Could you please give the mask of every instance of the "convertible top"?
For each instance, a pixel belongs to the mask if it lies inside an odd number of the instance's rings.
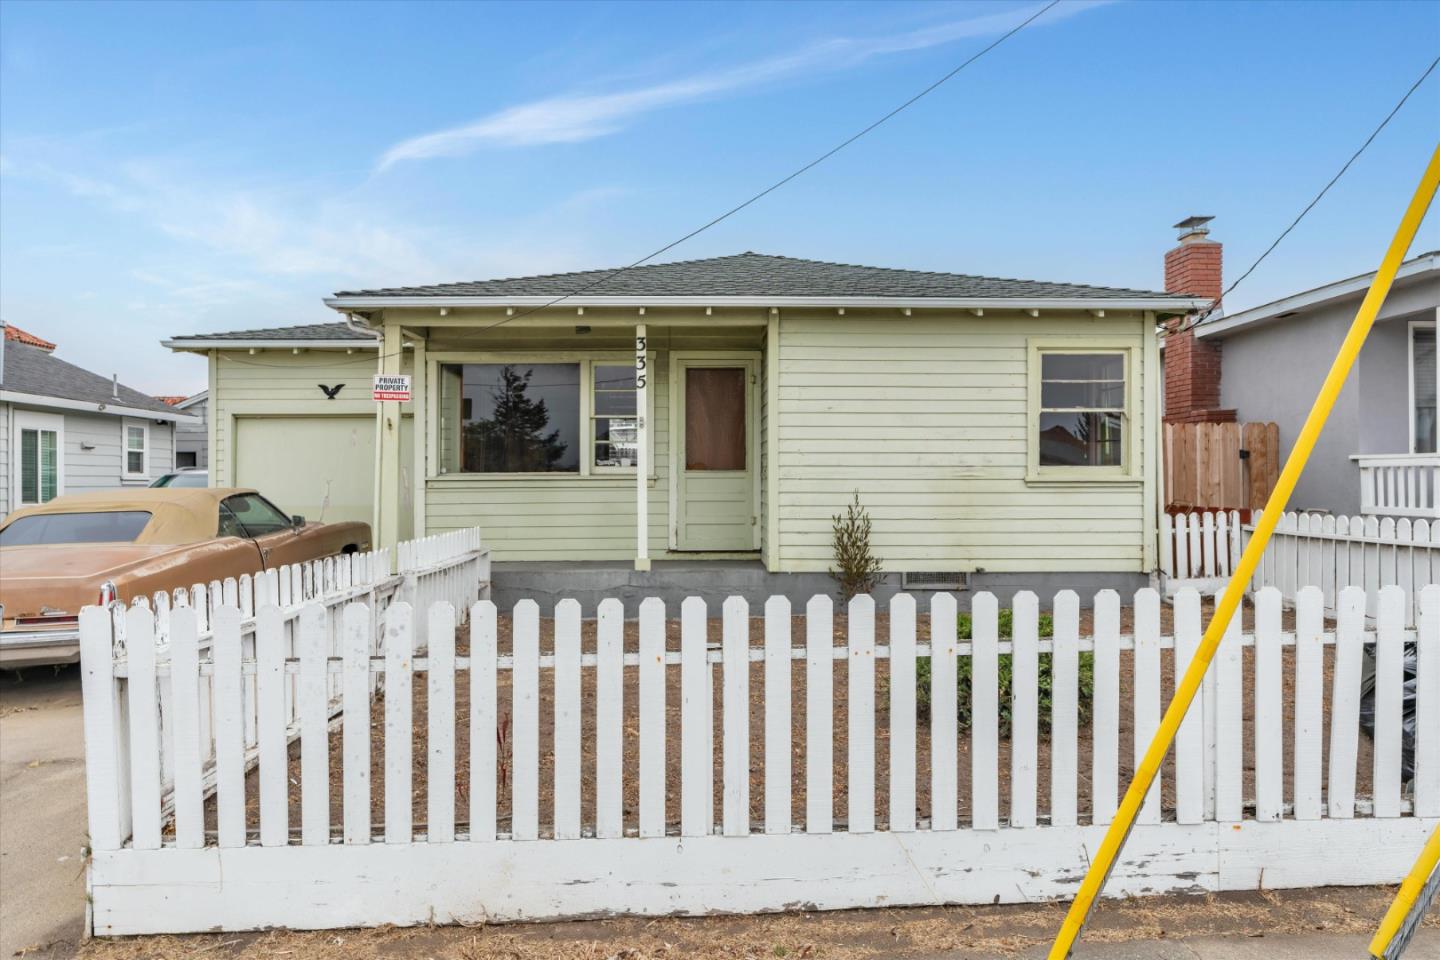
[[[248,488],[152,488],[108,490],[61,496],[45,504],[23,508],[12,513],[0,525],[0,530],[22,517],[51,514],[142,511],[151,513],[151,520],[134,542],[138,544],[177,545],[212,539],[216,536],[218,525],[218,505],[224,499],[236,494],[258,492]]]

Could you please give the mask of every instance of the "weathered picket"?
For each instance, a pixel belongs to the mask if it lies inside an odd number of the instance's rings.
[[[754,612],[738,597],[725,602],[714,635],[703,600],[681,604],[678,643],[667,643],[664,604],[646,599],[629,643],[620,603],[603,601],[590,635],[577,602],[561,601],[547,624],[535,602],[521,601],[506,622],[487,600],[468,609],[468,632],[458,633],[452,604],[303,604],[293,653],[279,640],[285,610],[261,608],[254,654],[243,653],[241,608],[224,602],[212,612],[213,645],[197,648],[198,609],[170,610],[170,645],[156,648],[154,611],[86,609],[82,629],[94,931],[103,934],[522,920],[614,914],[689,914],[1048,899],[1072,895],[1112,813],[1130,763],[1121,761],[1120,716],[1130,710],[1137,752],[1158,719],[1163,664],[1183,669],[1201,636],[1201,596],[1189,589],[1176,597],[1174,635],[1162,635],[1158,593],[1143,589],[1133,598],[1133,632],[1123,634],[1121,599],[1109,590],[1094,597],[1093,635],[1080,636],[1080,598],[1068,591],[1053,598],[1054,636],[1040,637],[1038,597],[1016,595],[1012,637],[1001,637],[995,597],[973,596],[973,640],[958,639],[953,596],[929,599],[929,640],[920,635],[914,598],[892,599],[882,639],[872,599],[856,597],[840,622],[826,596],[808,602],[801,645],[783,597]],[[1325,626],[1320,590],[1301,590],[1295,630],[1285,630],[1279,593],[1260,592],[1252,633],[1231,629],[1219,649],[1212,690],[1198,700],[1166,765],[1174,802],[1155,789],[1106,890],[1110,895],[1396,882],[1440,813],[1440,586],[1423,588],[1419,631],[1401,626],[1407,598],[1394,586],[1380,591],[1378,628],[1367,632],[1363,588],[1341,590],[1337,626]],[[1417,642],[1420,735],[1412,789],[1400,783],[1401,653]],[[156,723],[157,683],[175,684],[175,816],[164,815]],[[1358,770],[1362,660],[1374,660],[1377,727],[1373,766]],[[1092,758],[1076,757],[1081,656],[1093,666]],[[218,778],[215,833],[205,829],[204,730],[212,730]],[[917,721],[914,676],[927,659],[931,678],[929,719]],[[957,666],[969,657],[969,730],[957,721]],[[298,703],[299,756],[287,757],[287,695]],[[260,730],[259,770],[247,780],[245,725]],[[1284,670],[1295,674],[1294,723],[1287,728],[1281,688]],[[1042,664],[1051,669],[1048,731],[1038,712]],[[337,732],[326,727],[334,680],[345,712]],[[384,769],[383,813],[371,793],[372,755]],[[1001,725],[1000,666],[1011,676],[1008,724]],[[1322,783],[1320,726],[1329,715],[1328,779]],[[199,725],[197,688],[207,691],[211,726]],[[801,820],[792,815],[792,783],[804,792]],[[1133,702],[1122,701],[1119,675],[1130,670]],[[429,650],[414,647],[420,620],[428,624]],[[299,804],[285,789],[299,760]],[[678,697],[678,727],[666,720],[669,696]],[[462,730],[468,742],[467,768],[456,765]],[[922,724],[929,729],[929,757],[917,747]],[[929,806],[916,799],[928,767]],[[459,690],[469,691],[468,718],[456,705]],[[425,698],[420,730],[412,692]]]
[[[1294,604],[1297,590],[1304,585],[1315,585],[1323,592],[1325,614],[1335,616],[1339,592],[1347,585],[1361,586],[1366,592],[1366,615],[1373,621],[1377,616],[1379,590],[1387,586],[1399,586],[1409,599],[1403,615],[1404,625],[1412,628],[1417,621],[1420,591],[1425,585],[1440,581],[1440,523],[1419,519],[1368,516],[1354,517],[1287,512],[1281,518],[1252,581],[1253,589],[1276,586],[1288,604]],[[1244,527],[1247,540],[1254,523]],[[1259,522],[1258,510],[1253,522]]]
[[[1243,546],[1242,531],[1239,511],[1161,513],[1159,530],[1159,555],[1160,569],[1167,579],[1167,592],[1172,593],[1187,586],[1199,589],[1213,589],[1223,584],[1238,565]]]

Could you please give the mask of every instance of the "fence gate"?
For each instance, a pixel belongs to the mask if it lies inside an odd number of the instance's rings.
[[[1278,478],[1282,453],[1279,448],[1278,424],[1256,422],[1252,423],[1168,423],[1164,425],[1164,472],[1166,505],[1174,510],[1246,510],[1263,508]]]

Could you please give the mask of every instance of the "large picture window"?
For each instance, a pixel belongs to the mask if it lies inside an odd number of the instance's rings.
[[[1434,323],[1415,323],[1410,327],[1411,339],[1411,363],[1412,453],[1434,453],[1437,448],[1437,372],[1436,329]]]
[[[454,417],[459,446],[451,460],[462,473],[520,473],[579,472],[581,453],[581,364],[515,362],[446,365],[441,369],[442,402],[450,408],[442,416]]]
[[[1038,463],[1040,467],[1103,467],[1120,468],[1125,466],[1126,354],[1122,352],[1104,353],[1043,351],[1040,356],[1040,391],[1037,429]]]

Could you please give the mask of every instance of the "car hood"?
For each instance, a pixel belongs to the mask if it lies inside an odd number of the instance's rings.
[[[167,553],[179,553],[184,549],[171,545],[121,544],[76,544],[0,547],[0,598],[5,618],[40,616],[42,606],[74,616],[83,606],[96,603],[101,583],[118,578],[137,565],[163,557]]]

